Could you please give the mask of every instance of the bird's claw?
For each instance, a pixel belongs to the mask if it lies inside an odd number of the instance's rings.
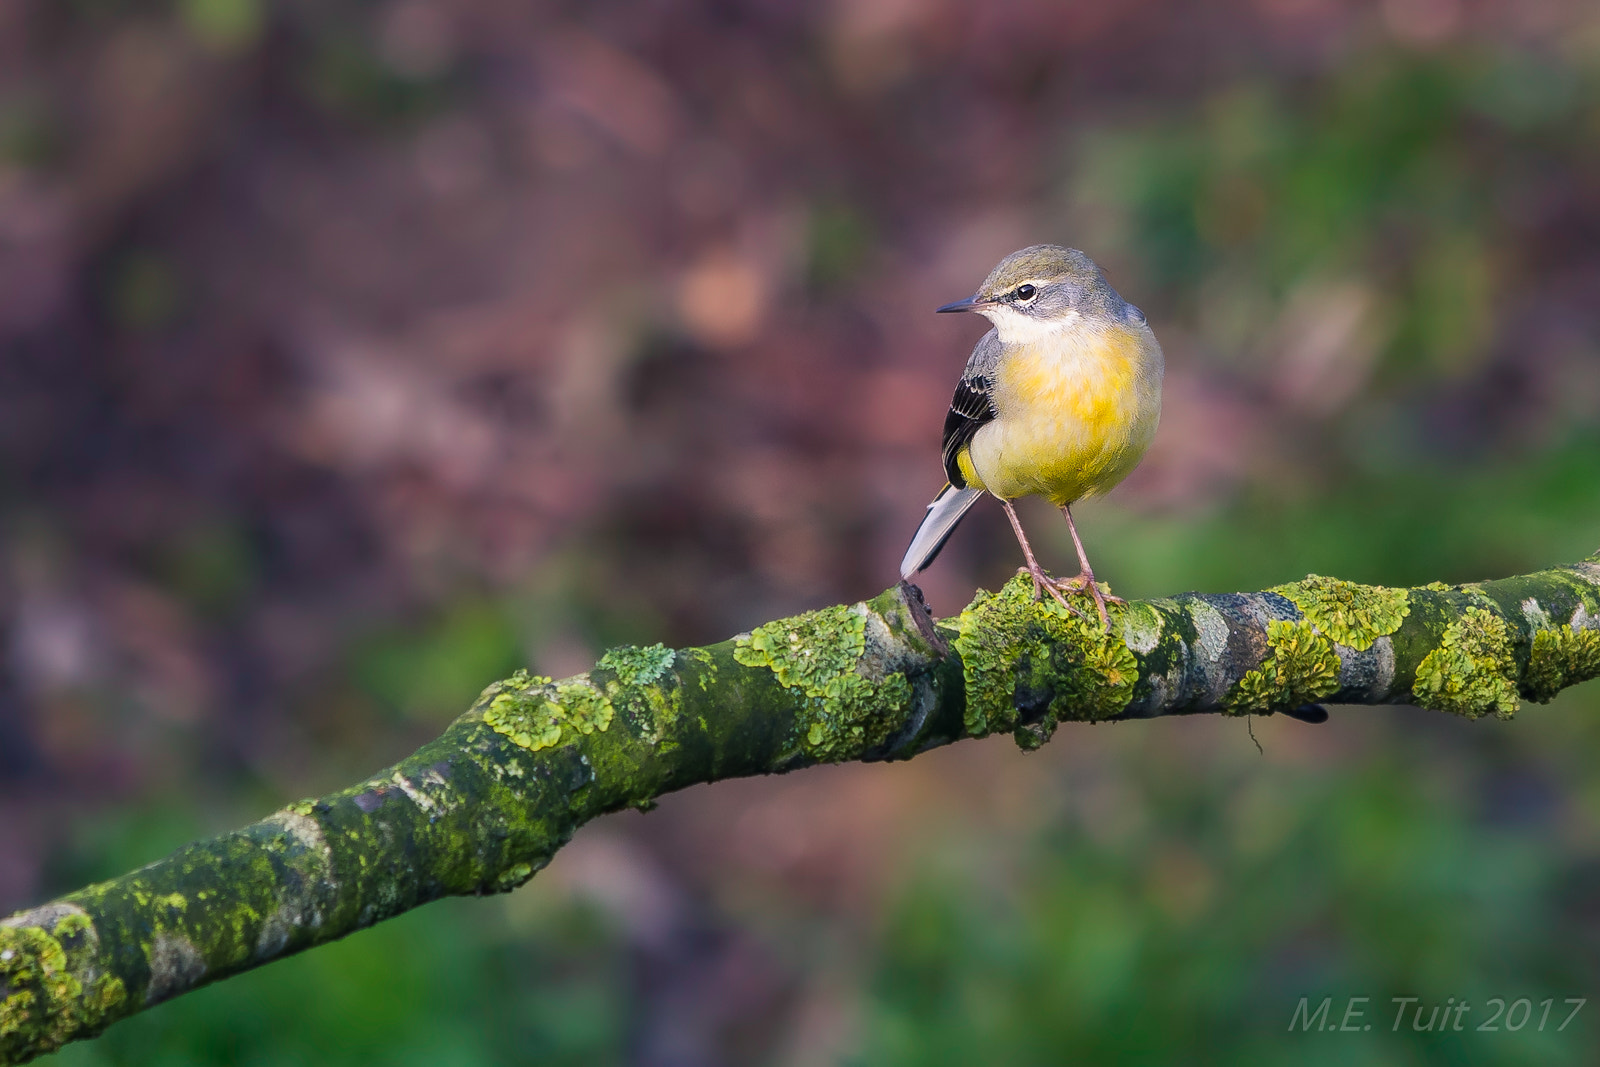
[[[1017,573],[1030,575],[1034,586],[1034,600],[1042,600],[1042,594],[1047,593],[1065,610],[1083,620],[1088,622],[1088,617],[1080,610],[1069,603],[1058,588],[1057,580],[1053,578],[1039,566],[1018,568]]]
[[[1092,574],[1081,574],[1071,579],[1054,579],[1053,584],[1063,592],[1086,593],[1093,598],[1102,625],[1109,634],[1111,630],[1107,608],[1108,603],[1125,607],[1127,602],[1122,598],[1109,594],[1109,587],[1102,589],[1101,584],[1095,581]]]
[[[1055,579],[1055,584],[1064,591],[1081,593],[1088,592],[1091,587],[1098,589],[1105,602],[1119,606],[1126,606],[1127,601],[1110,593],[1108,583],[1098,582],[1092,582],[1083,575],[1068,579]]]

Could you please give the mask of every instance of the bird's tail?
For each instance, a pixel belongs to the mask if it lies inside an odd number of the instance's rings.
[[[928,507],[927,512],[912,541],[901,564],[901,580],[908,580],[929,565],[940,551],[959,522],[972,505],[984,494],[983,490],[971,488],[957,488],[947,484]]]

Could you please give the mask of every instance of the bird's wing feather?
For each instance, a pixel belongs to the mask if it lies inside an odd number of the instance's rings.
[[[991,329],[976,345],[955,391],[944,426],[942,446],[943,465],[951,484],[958,488],[966,487],[965,478],[960,469],[958,459],[962,451],[968,447],[978,430],[996,417],[992,399],[993,371],[999,360],[1001,348],[997,332]]]

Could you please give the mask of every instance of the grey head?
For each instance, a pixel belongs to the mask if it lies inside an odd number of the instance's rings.
[[[1057,245],[1042,244],[1026,247],[1005,257],[990,273],[973,296],[938,308],[938,312],[977,312],[993,319],[1014,314],[1043,323],[1078,316],[1091,319],[1108,316],[1136,326],[1144,325],[1144,314],[1122,299],[1104,277],[1099,267],[1082,251]]]

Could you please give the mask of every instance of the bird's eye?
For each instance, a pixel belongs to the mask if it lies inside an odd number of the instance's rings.
[[[1036,287],[1031,284],[1023,284],[1014,291],[1015,298],[1021,301],[1028,301],[1034,298],[1036,294]]]

